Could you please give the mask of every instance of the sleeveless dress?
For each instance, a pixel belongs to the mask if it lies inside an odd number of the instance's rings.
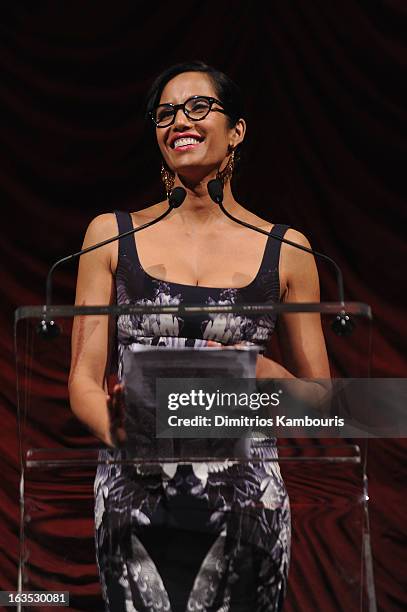
[[[173,466],[173,473],[166,478],[156,474],[141,473],[133,466],[125,464],[99,464],[95,480],[95,530],[97,560],[106,612],[198,611],[203,612],[260,612],[281,610],[286,590],[290,551],[290,512],[288,496],[277,462],[258,461],[278,457],[275,438],[262,438],[249,451],[256,462],[225,467],[221,464],[198,464]],[[214,288],[187,285],[159,280],[152,277],[140,265],[134,235],[120,239],[116,282],[117,304],[162,304],[199,303],[208,305],[279,301],[279,272],[280,241],[268,238],[259,271],[250,284],[242,288]],[[170,347],[203,347],[210,339],[229,345],[244,341],[254,342],[264,350],[275,327],[276,315],[247,316],[216,314],[183,319],[169,315],[127,315],[118,317],[117,327],[119,379],[121,375],[124,351],[139,343]],[[116,212],[119,233],[133,228],[130,213]],[[124,459],[125,450],[101,450],[101,459]],[[271,233],[282,237],[289,226],[275,225]]]

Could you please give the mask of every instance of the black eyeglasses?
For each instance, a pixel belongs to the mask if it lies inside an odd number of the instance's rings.
[[[178,110],[182,109],[185,115],[190,119],[194,121],[199,121],[204,119],[208,115],[210,111],[217,111],[226,114],[225,109],[212,108],[213,104],[217,104],[223,107],[223,104],[218,100],[212,97],[195,95],[186,100],[184,103],[175,105],[170,103],[162,104],[158,105],[154,110],[149,112],[150,117],[157,127],[162,128],[167,127],[173,124]]]

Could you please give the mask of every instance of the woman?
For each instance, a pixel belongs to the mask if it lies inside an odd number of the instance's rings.
[[[188,192],[184,203],[158,224],[81,257],[77,286],[76,304],[137,303],[224,303],[282,301],[314,302],[319,300],[319,283],[313,256],[243,227],[228,219],[208,196],[207,183],[217,176],[224,184],[224,205],[235,217],[308,247],[308,240],[297,231],[265,221],[244,208],[234,199],[230,184],[234,163],[246,132],[238,88],[226,75],[198,61],[174,66],[159,76],[151,88],[147,106],[163,161],[162,176],[168,193],[178,185]],[[276,462],[259,462],[215,472],[209,464],[197,473],[189,466],[179,466],[170,478],[136,473],[132,467],[123,465],[99,466],[96,479],[96,538],[98,562],[107,610],[206,610],[211,611],[280,610],[283,604],[289,561],[290,523],[288,497]],[[120,402],[120,387],[109,398],[105,385],[110,336],[106,317],[75,320],[73,335],[73,360],[70,381],[72,411],[107,445],[114,448],[124,434],[115,415]],[[233,321],[207,316],[198,322],[175,318],[171,327],[157,317],[118,317],[119,378],[124,349],[134,343],[176,346],[232,345],[246,340],[266,349],[277,317],[236,317]],[[280,319],[278,330],[285,365],[259,355],[256,376],[275,378],[329,378],[329,370],[320,321],[316,315],[306,314]],[[158,217],[168,206],[166,200],[134,213],[104,214],[92,220],[84,240],[84,248]],[[277,457],[275,439],[267,439],[253,453],[258,459]],[[120,449],[105,452],[120,459]]]

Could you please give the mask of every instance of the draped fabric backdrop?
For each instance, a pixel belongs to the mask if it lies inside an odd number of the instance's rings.
[[[229,73],[241,86],[246,97],[248,134],[235,195],[254,212],[273,221],[287,223],[309,236],[313,247],[334,257],[343,269],[347,299],[369,303],[374,311],[373,375],[385,377],[405,377],[402,328],[406,328],[402,302],[405,259],[405,157],[407,150],[406,115],[407,5],[403,0],[228,2],[64,2],[16,0],[2,5],[0,23],[0,147],[0,184],[2,208],[1,357],[1,460],[0,589],[16,588],[18,529],[18,474],[12,318],[17,305],[44,303],[44,280],[50,264],[59,257],[79,249],[86,226],[95,215],[116,209],[137,210],[163,198],[156,150],[142,116],[144,95],[156,74],[169,65],[189,59],[201,59]],[[373,549],[379,608],[386,611],[403,609],[403,512],[402,467],[405,445],[401,440],[374,440],[368,445]],[[76,266],[67,264],[56,273],[54,303],[73,303]],[[323,299],[336,300],[335,278],[328,266],[319,265]],[[38,433],[42,443],[50,442],[59,417],[53,417],[52,427]]]

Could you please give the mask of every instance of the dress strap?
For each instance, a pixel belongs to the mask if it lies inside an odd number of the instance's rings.
[[[281,247],[281,242],[272,237],[275,236],[283,238],[286,232],[290,226],[285,224],[275,224],[271,231],[271,236],[268,238],[261,266],[261,270],[264,271],[274,269],[278,270],[279,264],[280,255]]]
[[[134,234],[129,234],[129,235],[119,239],[119,258],[125,257],[138,264],[138,256],[135,241]],[[132,230],[134,227],[131,215],[126,211],[115,211],[114,210],[117,222],[119,234]]]

